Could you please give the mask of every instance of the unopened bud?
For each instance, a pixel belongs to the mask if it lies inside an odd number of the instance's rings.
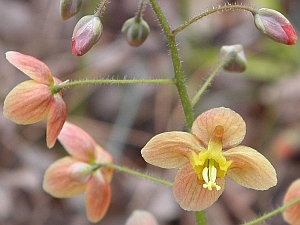
[[[82,0],[61,0],[60,3],[60,14],[63,20],[66,20],[78,13],[80,9],[82,4]]]
[[[137,16],[134,17],[129,19],[124,23],[121,31],[122,31],[126,39],[131,46],[137,47],[141,45],[147,38],[149,34],[150,30],[148,23],[142,18]]]
[[[101,36],[103,28],[100,18],[97,16],[91,15],[87,15],[80,19],[76,25],[73,32],[72,41],[72,53],[78,56],[81,56],[88,52],[93,46],[97,43]]]
[[[285,221],[289,224],[293,225],[297,225],[300,224],[300,202],[298,201],[297,203],[287,208],[283,213],[283,217]],[[290,185],[286,193],[284,198],[283,203],[285,205],[295,200],[300,197],[300,179],[297,179]]]
[[[287,18],[277,11],[270,9],[264,8],[262,8],[254,12],[254,21],[255,25],[259,31],[271,38],[273,40],[277,42],[289,45],[293,45],[295,44],[297,39],[297,35],[293,27]]]
[[[235,45],[232,45],[224,46],[223,45],[220,51],[220,59],[223,60],[227,60],[227,62],[223,67],[224,70],[232,72],[244,72],[246,69],[247,64],[247,60],[245,55],[244,53],[243,46],[239,44]]]

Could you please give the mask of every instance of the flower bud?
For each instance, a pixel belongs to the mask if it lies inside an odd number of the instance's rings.
[[[134,17],[129,19],[124,23],[121,31],[122,31],[128,43],[132,46],[137,47],[141,45],[147,38],[149,34],[150,30],[148,23],[142,18],[137,16]]]
[[[289,45],[293,45],[295,44],[297,39],[297,35],[293,27],[287,18],[285,17],[280,13],[274,10],[265,8],[261,8],[253,13],[254,15],[254,23],[258,30],[272,39],[277,42]]]
[[[60,14],[63,20],[66,20],[78,13],[80,9],[82,4],[82,0],[61,0],[60,3]]]
[[[227,71],[234,72],[244,72],[246,69],[247,64],[247,60],[245,55],[244,53],[243,46],[239,44],[235,45],[232,45],[224,46],[223,45],[220,51],[220,58],[221,60],[225,60],[228,57],[227,63],[223,66],[223,69]]]
[[[88,52],[93,46],[93,45],[97,43],[101,36],[103,28],[103,26],[99,17],[97,16],[91,15],[87,15],[80,19],[76,25],[73,32],[72,41],[72,53],[78,56],[81,56]]]

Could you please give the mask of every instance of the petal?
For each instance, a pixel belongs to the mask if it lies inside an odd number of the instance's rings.
[[[96,145],[95,150],[95,163],[103,164],[107,163],[111,164],[113,163],[113,159],[111,155],[101,147],[98,145]],[[109,182],[111,181],[113,174],[113,169],[108,167],[104,167],[102,168],[101,169],[102,173],[106,180]]]
[[[159,134],[153,137],[144,147],[141,151],[142,156],[146,162],[159,167],[166,168],[173,168],[180,167],[188,161],[188,153],[191,151],[195,151],[200,152],[203,148],[197,138],[193,135],[189,133],[185,132],[174,131],[172,132],[167,132]]]
[[[173,188],[174,197],[179,204],[184,210],[193,211],[200,211],[207,208],[213,204],[219,197],[222,193],[224,189],[225,185],[225,178],[216,178],[216,182],[222,189],[218,191],[214,189],[210,191],[202,186],[205,181],[198,180],[197,175],[189,163],[179,169],[176,175]]]
[[[244,121],[241,116],[232,110],[228,108],[221,107],[219,108],[215,108],[207,111],[198,116],[193,124],[192,129],[192,133],[196,135],[203,143],[206,147],[207,146],[210,138],[216,126],[220,125],[224,127],[224,134],[222,140],[224,150],[225,149],[234,146],[238,145],[244,138],[246,131],[246,125]]]
[[[237,147],[230,149],[223,153],[227,160],[232,160],[232,163],[227,173],[228,177],[237,183],[243,186],[257,190],[266,190],[276,185],[277,183],[276,172],[274,168],[271,164],[262,154],[255,150],[249,147],[243,146],[237,146]]]
[[[134,210],[131,215],[127,220],[125,225],[157,225],[157,222],[154,216],[149,212],[142,210]]]
[[[110,203],[111,199],[111,188],[109,182],[102,176],[101,171],[97,170],[93,175],[88,182],[85,195],[85,199],[87,218],[88,216],[89,221],[94,222],[94,223],[100,221],[104,216],[105,215]]]
[[[50,71],[46,64],[45,64],[41,61],[31,56],[22,54],[18,52],[10,51],[6,53],[6,57],[9,62],[20,70],[34,80],[38,82],[49,86],[53,84],[53,79]]]
[[[300,224],[300,202],[297,203],[288,208],[283,212],[283,216],[284,220],[290,224]],[[285,195],[283,202],[284,205],[300,197],[300,179],[297,179],[290,185]]]
[[[81,160],[87,162],[94,158],[94,149],[96,148],[96,144],[89,134],[77,126],[67,122],[65,122],[61,131],[58,137],[58,138],[60,142],[68,152],[70,154],[76,158]]]
[[[55,94],[53,97],[51,105],[48,116],[47,125],[47,144],[48,148],[49,148],[53,147],[60,132],[66,120],[67,112],[66,104],[65,103],[62,98],[59,94]]]
[[[82,193],[86,189],[86,184],[90,176],[91,169],[92,169],[90,165],[79,161],[73,158],[68,156],[58,160],[52,164],[50,166],[46,171],[44,177],[43,188],[46,192],[55,197],[62,198],[66,198],[75,196]]]
[[[16,123],[21,124],[30,124],[35,123],[45,118],[49,112],[50,104],[52,97],[51,91],[50,91],[49,87],[43,84],[38,83],[32,80],[28,80],[16,86],[6,97],[4,103],[3,113],[5,117],[11,120]]]

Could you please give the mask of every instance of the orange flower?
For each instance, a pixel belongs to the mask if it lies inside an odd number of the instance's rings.
[[[21,124],[30,124],[38,122],[47,117],[47,145],[50,149],[54,145],[57,137],[66,119],[67,112],[65,103],[61,96],[63,91],[57,90],[54,86],[62,82],[58,79],[52,76],[50,70],[43,62],[33,57],[16,52],[11,51],[6,53],[6,57],[9,62],[27,75],[33,79],[24,82],[16,86],[5,98],[3,112],[4,116],[16,123]]]
[[[290,224],[295,225],[299,225],[300,223],[300,202],[297,203],[288,208],[283,212],[283,216],[284,220]],[[283,203],[284,205],[300,197],[300,179],[297,179],[291,184],[286,193],[284,198]]]
[[[258,190],[265,190],[275,185],[277,181],[275,170],[268,160],[261,154],[252,148],[244,146],[237,146],[243,140],[246,130],[246,126],[244,121],[240,115],[229,109],[221,107],[209,110],[200,115],[193,124],[191,133],[175,131],[162,133],[155,136],[145,145],[141,152],[145,161],[153,165],[165,168],[175,168],[179,167],[174,183],[173,189],[174,197],[181,207],[186,210],[199,211],[211,206],[219,197],[223,192],[225,185],[225,175],[242,186]]]
[[[47,170],[44,177],[43,188],[46,192],[55,197],[60,198],[67,198],[75,196],[85,192],[85,201],[87,217],[92,222],[97,222],[101,220],[105,214],[111,201],[111,190],[110,183],[113,173],[113,169],[105,167],[101,168],[100,164],[113,162],[111,155],[98,145],[94,141],[87,133],[80,128],[70,123],[66,122],[63,127],[58,139],[70,155],[58,160],[51,165]]]

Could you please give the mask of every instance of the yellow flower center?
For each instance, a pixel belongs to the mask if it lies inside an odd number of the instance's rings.
[[[198,176],[199,181],[204,181],[203,188],[207,188],[209,190],[213,190],[214,187],[216,190],[220,190],[222,188],[216,183],[216,179],[219,178],[225,177],[226,173],[232,162],[226,160],[222,153],[222,139],[224,132],[223,126],[220,125],[216,126],[210,139],[208,144],[208,148],[198,153],[192,152],[189,158],[190,162]]]

